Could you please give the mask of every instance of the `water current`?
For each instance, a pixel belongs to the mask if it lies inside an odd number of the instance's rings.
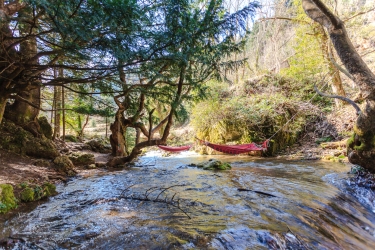
[[[169,157],[161,157],[160,152],[149,152],[138,161],[134,167],[114,172],[105,172],[91,176],[73,178],[65,185],[59,185],[57,189],[60,193],[30,211],[19,214],[0,225],[0,238],[21,239],[13,248],[18,249],[375,249],[375,218],[374,201],[367,198],[373,194],[369,191],[356,189],[347,184],[349,166],[339,163],[312,161],[294,161],[272,160],[241,156],[202,156],[189,152],[179,154]],[[208,171],[187,165],[206,161],[213,158],[232,163],[232,171]]]

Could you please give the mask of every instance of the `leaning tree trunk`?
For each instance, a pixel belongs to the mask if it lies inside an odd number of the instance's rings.
[[[302,5],[307,15],[315,21],[320,23],[326,28],[338,55],[348,71],[353,77],[361,92],[365,99],[365,106],[359,114],[354,129],[354,134],[348,142],[348,158],[351,163],[359,165],[375,173],[375,86],[375,75],[369,68],[355,49],[351,41],[348,36],[343,22],[336,16],[319,0],[302,0]]]

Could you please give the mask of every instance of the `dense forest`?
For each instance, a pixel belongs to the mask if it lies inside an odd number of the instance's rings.
[[[85,143],[87,147],[109,155],[105,162],[95,165],[102,167],[122,167],[136,159],[149,147],[160,145],[179,145],[196,144],[194,149],[202,154],[216,154],[213,150],[198,144],[196,138],[220,144],[242,144],[267,141],[268,149],[261,154],[268,157],[287,153],[293,145],[317,147],[323,142],[332,147],[338,145],[342,150],[334,156],[375,173],[375,8],[372,0],[265,0],[260,2],[240,0],[155,0],[151,1],[73,0],[61,1],[39,0],[0,0],[0,130],[0,165],[18,158],[14,154],[39,159],[40,164],[68,176],[76,175],[76,166],[95,164],[95,160],[87,154],[72,155],[66,142]],[[22,201],[30,201],[54,194],[54,186],[49,183],[40,184],[37,198],[30,198],[31,188],[18,187],[23,196]],[[6,177],[0,180],[0,214],[16,206],[15,201],[5,200],[10,189]]]

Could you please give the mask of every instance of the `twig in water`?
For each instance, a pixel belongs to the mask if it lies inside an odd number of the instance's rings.
[[[257,191],[248,189],[238,188],[238,191],[246,191],[253,192],[264,195],[272,197],[278,197],[272,194],[266,193],[261,191]]]

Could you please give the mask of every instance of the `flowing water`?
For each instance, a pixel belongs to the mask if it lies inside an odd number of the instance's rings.
[[[231,162],[232,170],[219,172],[203,170],[186,165],[209,160],[213,156],[201,156],[188,152],[169,157],[162,157],[158,152],[150,152],[141,158],[134,168],[72,179],[67,185],[58,186],[59,194],[31,211],[20,214],[0,225],[0,238],[19,239],[14,249],[375,249],[375,219],[374,200],[364,198],[372,197],[371,191],[354,189],[347,184],[349,167],[339,163],[305,161],[283,161],[236,156],[214,156],[215,159]],[[365,194],[359,192],[370,192]]]

